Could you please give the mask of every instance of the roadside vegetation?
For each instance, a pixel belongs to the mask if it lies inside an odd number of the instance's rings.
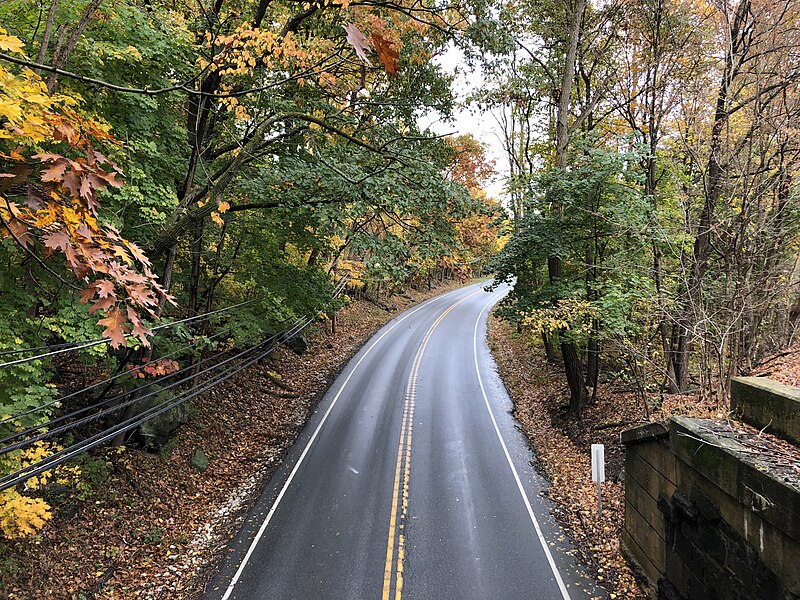
[[[602,376],[624,375],[639,396],[638,412],[647,417],[670,395],[698,390],[701,397],[724,409],[731,376],[748,372],[761,358],[796,339],[799,269],[797,178],[800,154],[797,132],[800,122],[798,4],[781,0],[698,1],[642,0],[597,3],[584,0],[556,0],[508,8],[507,21],[518,51],[496,62],[496,82],[481,99],[503,109],[500,125],[512,170],[507,184],[514,211],[514,235],[495,264],[500,278],[517,282],[501,314],[538,341],[547,358],[563,362],[572,416],[579,419],[596,399]]]

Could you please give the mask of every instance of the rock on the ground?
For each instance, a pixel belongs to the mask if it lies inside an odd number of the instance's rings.
[[[178,429],[182,425],[191,421],[196,413],[189,403],[183,403],[142,423],[138,428],[135,436],[147,450],[158,451],[168,443],[171,437]],[[171,394],[165,392],[145,400],[136,407],[138,415],[171,399]]]
[[[304,354],[308,349],[308,339],[302,334],[298,333],[287,339],[285,343],[292,351],[299,355]]]
[[[195,449],[191,458],[190,463],[193,467],[202,473],[207,469],[209,463],[209,459],[201,447],[197,446]]]

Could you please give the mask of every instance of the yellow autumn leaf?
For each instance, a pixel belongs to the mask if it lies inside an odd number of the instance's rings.
[[[13,52],[24,55],[23,48],[24,44],[17,36],[7,36],[5,30],[0,29],[0,50],[11,52]]]
[[[0,491],[0,535],[8,539],[14,539],[34,534],[39,529],[52,517],[49,507],[43,500],[22,496],[13,489]]]
[[[19,103],[4,99],[5,100],[0,100],[0,117],[6,117],[10,121],[14,122],[18,120],[22,117],[22,109]]]
[[[230,204],[226,201],[220,201],[218,205],[218,213],[224,213],[229,210],[230,206]]]
[[[125,53],[126,53],[134,58],[138,62],[142,60],[142,55],[136,47],[130,45],[126,47]]]

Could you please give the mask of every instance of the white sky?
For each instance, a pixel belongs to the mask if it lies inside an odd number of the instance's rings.
[[[502,179],[507,171],[507,163],[503,149],[498,137],[499,127],[494,116],[489,113],[482,113],[473,108],[466,107],[456,111],[454,123],[448,123],[438,120],[438,115],[431,115],[420,119],[420,126],[428,126],[438,134],[453,133],[458,135],[463,134],[471,134],[486,145],[488,158],[495,161],[496,177],[486,187],[488,194],[502,200]],[[468,94],[483,84],[484,78],[478,66],[474,71],[468,74],[462,72],[456,77],[455,86],[460,101],[464,101]],[[458,66],[464,64],[463,55],[460,50],[451,47],[446,53],[436,59],[447,73],[453,74]]]

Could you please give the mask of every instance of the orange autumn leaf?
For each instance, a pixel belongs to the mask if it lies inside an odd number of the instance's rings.
[[[397,66],[397,62],[399,59],[399,53],[393,48],[391,43],[378,33],[373,32],[371,37],[373,45],[377,52],[379,60],[389,74],[396,77],[398,75]]]
[[[31,70],[16,74],[0,65],[0,85],[5,99],[0,104],[0,152],[4,160],[11,163],[0,182],[0,239],[8,237],[31,252],[39,250],[47,262],[60,252],[65,260],[64,267],[80,280],[90,276],[94,279],[79,296],[81,302],[90,304],[89,314],[104,312],[107,316],[99,322],[114,347],[125,344],[125,335],[130,329],[124,314],[130,308],[137,316],[128,320],[133,324],[134,336],[147,345],[149,330],[141,324],[139,313],[155,317],[154,308],[161,299],[172,300],[150,270],[150,261],[139,247],[124,238],[112,224],[102,222],[99,216],[99,193],[105,189],[122,186],[121,171],[115,162],[94,148],[99,145],[121,146],[108,132],[106,127],[83,115],[72,107],[77,103],[71,98],[58,93],[49,95],[42,78]],[[13,202],[10,195],[20,188],[28,189],[23,201]],[[53,141],[60,143],[58,152],[53,151]]]
[[[98,321],[98,324],[105,326],[102,336],[110,339],[112,348],[116,348],[126,345],[125,335],[131,331],[127,324],[127,320],[126,316],[120,308],[114,307],[107,312],[107,317]]]

